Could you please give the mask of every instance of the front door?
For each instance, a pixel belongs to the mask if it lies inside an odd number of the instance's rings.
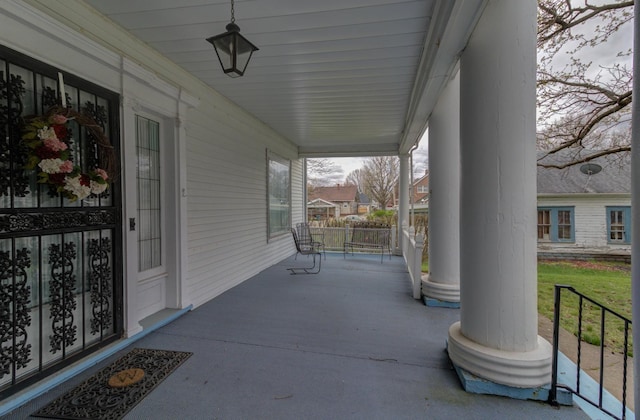
[[[117,178],[113,176],[100,185],[96,169],[103,164],[105,144],[96,145],[106,139],[112,167],[119,157],[118,120],[119,96],[66,72],[62,90],[57,69],[0,46],[0,399],[121,337],[123,331],[122,310],[122,239],[120,190]],[[67,114],[71,119],[65,122],[43,118],[52,107],[63,105],[60,92],[64,92]],[[30,137],[27,131],[35,126],[30,121],[50,122],[50,127],[37,126]],[[34,139],[43,141],[39,147],[28,146]],[[56,124],[54,132],[45,132]]]

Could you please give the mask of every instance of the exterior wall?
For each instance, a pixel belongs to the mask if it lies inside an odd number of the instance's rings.
[[[99,15],[81,1],[54,2],[39,0],[25,2],[10,1],[0,5],[0,38],[6,46],[119,93],[123,97],[121,131],[124,204],[123,221],[134,216],[129,212],[136,206],[130,191],[135,189],[135,175],[127,174],[133,158],[124,151],[135,141],[134,132],[128,124],[135,112],[156,115],[166,125],[175,157],[167,177],[176,179],[172,197],[177,203],[167,211],[175,227],[168,234],[176,249],[172,264],[173,274],[163,289],[151,292],[137,285],[135,260],[125,260],[124,274],[127,327],[129,335],[137,332],[136,322],[149,312],[168,307],[198,306],[291,254],[294,246],[289,234],[267,240],[267,149],[291,161],[292,201],[292,224],[304,218],[303,177],[303,161],[297,159],[297,149],[293,144],[150,48]],[[150,292],[159,297],[155,303],[142,302]],[[130,245],[135,232],[125,231],[125,240]],[[139,314],[138,297],[140,305],[152,305]]]
[[[606,206],[631,206],[630,196],[594,194],[595,195],[557,196],[546,196],[538,195],[537,207],[552,206],[561,206],[574,207],[575,243],[538,242],[538,253],[557,252],[598,253],[621,253],[626,254],[630,253],[631,244],[611,244],[607,242],[607,223]]]
[[[264,126],[242,113],[237,116],[219,109],[231,108],[214,96],[202,96],[203,105],[189,114],[187,153],[188,225],[188,251],[189,267],[186,293],[194,305],[202,304],[292,253],[291,235],[285,235],[276,240],[267,241],[266,169],[266,147],[285,158],[294,158],[292,147],[265,130]],[[297,184],[292,192],[295,204],[294,220],[302,221],[301,175],[302,169],[301,160],[292,166],[292,183]]]

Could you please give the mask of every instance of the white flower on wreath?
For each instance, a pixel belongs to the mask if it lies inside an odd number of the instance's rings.
[[[106,182],[102,183],[98,182],[92,180],[91,182],[90,180],[90,189],[92,194],[98,195],[102,193],[108,188],[108,184]]]
[[[82,185],[81,180],[81,176],[70,177],[66,176],[64,183],[65,183],[64,188],[67,192],[68,191],[77,197],[77,199],[81,200],[87,197],[91,194],[91,187],[86,185]]]
[[[64,161],[58,158],[52,159],[45,159],[41,160],[38,164],[42,171],[48,174],[69,173],[73,171],[73,166],[71,162],[67,160]]]
[[[54,127],[45,126],[44,128],[37,130],[38,136],[41,140],[50,139],[57,139],[57,136],[53,128]]]

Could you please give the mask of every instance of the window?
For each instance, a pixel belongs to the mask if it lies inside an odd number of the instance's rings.
[[[574,242],[574,209],[571,207],[555,208],[557,207],[550,207],[548,208],[538,208],[537,233],[538,241],[545,242]]]
[[[631,207],[606,207],[607,215],[607,239],[609,243],[615,243],[628,244],[630,243],[631,225]]]
[[[417,187],[417,192],[420,193],[428,193],[428,186],[426,185],[420,185],[418,186]]]
[[[137,153],[138,213],[138,230],[139,272],[145,271],[162,266],[161,209],[160,157],[159,134],[159,123],[140,116],[136,116],[137,133],[136,138]]]
[[[267,150],[268,172],[267,199],[268,207],[268,234],[270,238],[289,231],[291,224],[290,216],[291,212],[290,199],[290,161],[280,157]]]

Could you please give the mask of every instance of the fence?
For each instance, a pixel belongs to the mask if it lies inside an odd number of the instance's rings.
[[[551,403],[557,403],[557,388],[563,388],[568,390],[615,419],[627,419],[627,398],[628,358],[630,342],[630,333],[631,321],[623,316],[575,290],[573,287],[564,285],[555,285],[555,297],[553,346],[552,384],[549,398]],[[561,303],[562,290],[568,291],[575,299],[577,296],[578,315],[577,338],[577,355],[575,380],[571,379],[572,384],[559,383],[558,375],[559,342]],[[622,328],[623,333],[623,369],[621,381],[622,397],[622,408],[605,404],[604,393],[605,363],[604,365],[606,329],[608,319],[607,315],[618,323],[618,325],[609,325],[615,328]],[[584,318],[585,308],[599,311],[599,341],[599,362],[598,395],[595,400],[584,389],[583,383],[586,378],[584,373],[581,369],[582,359],[582,341],[583,337],[589,329],[584,327]]]
[[[315,234],[323,235],[325,248],[328,251],[332,251],[343,252],[345,240],[351,236],[351,225],[347,224],[343,227],[325,227],[311,226],[310,228],[312,236]],[[395,248],[396,238],[396,231],[395,226],[391,226],[391,246],[392,252]],[[372,229],[370,230],[381,229],[374,227],[366,227],[366,229]],[[366,250],[367,252],[371,252],[371,250]],[[389,230],[389,227],[384,228]]]

